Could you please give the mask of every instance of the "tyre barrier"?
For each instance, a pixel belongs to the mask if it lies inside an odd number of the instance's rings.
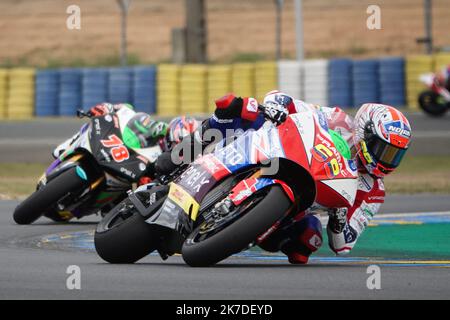
[[[109,68],[108,91],[108,102],[115,104],[120,103],[133,103],[132,98],[133,72],[133,68]]]
[[[358,107],[365,103],[375,103],[379,102],[379,79],[378,70],[379,64],[378,60],[372,59],[364,60],[353,61],[352,70],[352,79],[353,87],[352,85],[353,97],[353,106]]]
[[[5,119],[7,116],[6,110],[8,90],[8,75],[9,71],[5,69],[0,69],[0,119]]]
[[[207,84],[208,95],[207,102],[207,112],[213,112],[216,107],[214,101],[228,93],[232,93],[231,76],[231,69],[232,69],[230,65],[214,65],[208,67]]]
[[[59,70],[60,84],[59,96],[58,111],[58,115],[63,116],[75,116],[77,109],[81,107],[81,82],[82,74],[81,69],[75,68],[65,68]]]
[[[329,61],[328,70],[328,105],[331,106],[348,107],[353,106],[352,79],[352,60],[348,59],[333,59]]]
[[[405,77],[404,72],[405,60],[401,57],[393,58],[384,58],[379,60],[379,77],[380,101],[381,103],[397,107],[401,107],[405,106],[406,102],[405,97]]]
[[[302,68],[301,64],[297,61],[282,60],[278,62],[278,82],[279,90],[296,98],[303,99],[303,87]]]
[[[145,112],[152,114],[156,113],[156,66],[141,66],[133,68],[133,89],[132,98],[134,107],[136,111],[140,111]]]
[[[303,63],[304,83],[304,100],[310,103],[322,106],[328,106],[328,60],[307,60]]]
[[[35,74],[35,69],[27,68],[14,68],[9,71],[9,88],[6,109],[6,114],[9,119],[28,119],[34,116]]]
[[[96,105],[103,102],[108,102],[108,84],[109,74],[108,69],[102,68],[86,68],[82,70],[82,107],[85,111]]]
[[[60,78],[60,73],[56,70],[38,70],[36,73],[35,96],[35,115],[39,117],[44,116],[53,116],[58,114],[59,104]]]

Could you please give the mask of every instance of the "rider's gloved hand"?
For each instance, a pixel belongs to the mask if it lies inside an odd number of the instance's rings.
[[[106,114],[110,113],[114,111],[114,107],[112,104],[108,103],[101,103],[91,108],[90,111],[91,115],[95,117],[96,116],[102,116]]]
[[[276,103],[267,102],[269,103],[264,104],[263,108],[262,108],[266,119],[268,119],[274,122],[278,125],[282,123],[286,120],[289,113],[288,109],[284,106]]]
[[[241,118],[248,121],[255,121],[258,116],[258,103],[256,99],[251,97],[237,97],[233,94],[228,94],[220,98],[215,101],[216,109],[214,113],[217,118],[221,120],[224,120],[237,118]]]
[[[347,222],[347,217],[348,209],[346,208],[337,208],[330,211],[329,212],[329,218],[328,225],[331,231],[337,234],[341,233],[343,230]]]
[[[177,164],[173,163],[171,156],[171,151],[166,151],[161,154],[157,159],[155,165],[155,172],[160,175],[167,175],[174,171],[177,167]]]

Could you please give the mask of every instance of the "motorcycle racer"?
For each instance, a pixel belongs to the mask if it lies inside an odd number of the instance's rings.
[[[446,88],[446,89],[450,91],[450,65],[447,66],[435,74],[435,79],[438,85],[439,85]]]
[[[168,124],[162,121],[153,120],[147,113],[141,112],[135,112],[134,116],[130,118],[130,119],[123,130],[123,140],[126,146],[138,149],[143,149],[153,147],[157,144],[161,146],[167,132]],[[127,108],[134,111],[134,107],[130,104],[113,104],[104,102],[94,106],[90,109],[88,113],[90,116],[97,117],[115,113],[123,108]],[[148,163],[145,175],[139,180],[139,185],[149,183],[154,175],[154,163]],[[56,158],[65,151],[65,150],[71,143],[74,137],[67,140],[53,151],[53,157]]]
[[[314,205],[305,212],[298,213],[289,225],[274,232],[260,244],[261,248],[270,251],[281,251],[287,255],[290,263],[297,264],[307,264],[310,255],[322,246],[322,226],[318,216],[321,211],[325,211],[329,217],[327,228],[329,247],[337,254],[344,254],[350,252],[374,215],[378,212],[386,196],[382,177],[394,171],[401,161],[409,146],[411,130],[408,120],[402,113],[393,107],[379,104],[363,104],[354,119],[339,108],[319,107],[293,98],[286,94],[273,90],[264,97],[264,114],[258,113],[258,104],[255,98],[242,98],[229,94],[217,100],[215,114],[203,123],[203,129],[214,128],[225,134],[226,129],[244,130],[257,129],[264,123],[266,117],[279,125],[286,119],[287,115],[313,109],[328,128],[339,133],[348,144],[351,152],[350,164],[358,169],[358,189],[353,206],[341,208],[322,208]]]

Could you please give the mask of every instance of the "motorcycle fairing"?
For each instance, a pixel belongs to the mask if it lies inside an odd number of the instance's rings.
[[[236,206],[240,205],[243,202],[253,194],[258,191],[268,186],[277,184],[281,186],[291,201],[295,203],[294,195],[293,191],[287,184],[282,181],[278,179],[273,179],[260,177],[258,178],[249,178],[241,181],[231,190],[229,198]]]
[[[146,221],[152,224],[159,224],[174,229],[185,221],[193,222],[192,217],[197,217],[197,213],[189,210],[198,208],[196,204],[201,204],[204,197],[216,184],[220,180],[241,170],[253,166],[260,166],[268,160],[283,159],[295,163],[306,170],[316,183],[316,202],[322,205],[330,207],[348,207],[353,204],[357,188],[357,174],[345,158],[338,153],[328,132],[327,127],[320,123],[319,118],[311,111],[290,115],[284,123],[277,127],[266,123],[262,128],[256,131],[247,131],[227,146],[216,149],[214,153],[199,158],[176,180],[171,184],[177,186],[177,195],[172,194],[166,201],[162,210]],[[312,154],[323,151],[323,157],[319,158]],[[260,187],[271,180],[260,180]]]
[[[131,149],[127,147],[128,155],[127,157],[120,160],[114,157],[113,153],[115,148],[123,146],[121,131],[116,120],[117,116],[113,115],[114,116],[97,117],[93,119],[90,134],[90,141],[92,148],[92,153],[95,157],[98,163],[103,167],[119,176],[123,177],[127,179],[138,180],[146,168],[146,164],[136,157],[136,153]],[[113,138],[116,138],[119,144],[109,145],[106,143]]]

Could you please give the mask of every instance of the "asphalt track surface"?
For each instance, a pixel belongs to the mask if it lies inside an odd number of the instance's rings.
[[[52,160],[51,155],[52,150],[60,143],[74,135],[80,128],[83,123],[87,121],[86,119],[64,118],[38,118],[38,119],[26,121],[0,121],[0,162],[35,162],[48,163]],[[432,118],[419,112],[411,113],[405,112],[411,124],[413,132],[413,139],[410,150],[407,152],[412,155],[450,155],[450,111],[443,118]]]
[[[265,300],[288,299],[450,299],[450,261],[441,264],[417,265],[413,262],[404,264],[381,264],[381,290],[369,290],[366,284],[368,277],[367,266],[374,263],[370,260],[363,263],[348,263],[341,261],[315,259],[305,266],[291,266],[283,259],[257,259],[250,257],[232,257],[211,268],[192,268],[185,265],[180,257],[172,257],[165,261],[152,255],[133,265],[112,265],[105,263],[91,250],[42,246],[42,240],[56,237],[61,240],[75,233],[92,231],[98,218],[90,217],[66,224],[55,224],[43,218],[31,226],[20,226],[14,224],[11,216],[17,201],[0,201],[0,299],[198,299],[204,300],[211,299],[261,299]],[[433,211],[450,211],[450,199],[446,196],[421,195],[417,196],[389,196],[381,212],[393,213]],[[68,290],[66,286],[67,268],[71,265],[78,265],[81,271],[81,290]]]

